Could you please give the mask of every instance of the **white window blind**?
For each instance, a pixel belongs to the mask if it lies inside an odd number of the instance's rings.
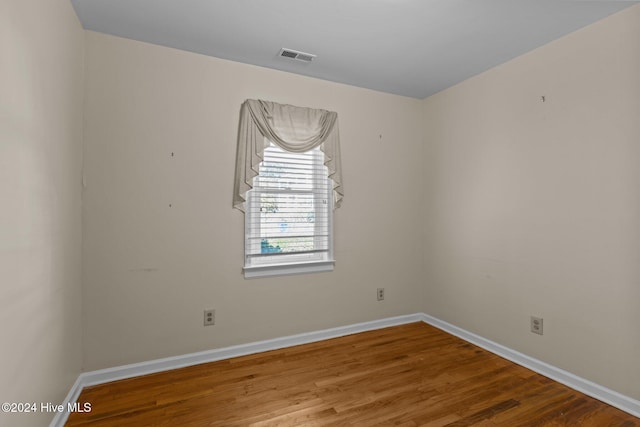
[[[254,178],[252,190],[248,191],[245,216],[245,277],[288,274],[316,271],[329,271],[333,268],[332,251],[332,190],[326,167],[323,163],[324,155],[319,147],[303,153],[291,153],[272,144],[264,150],[264,159],[259,168],[259,175]]]

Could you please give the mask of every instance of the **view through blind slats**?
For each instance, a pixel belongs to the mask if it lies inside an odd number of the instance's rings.
[[[319,148],[303,153],[293,153],[287,152],[276,146],[272,145],[264,150],[264,161],[261,163],[258,176],[254,178],[253,189],[247,193],[246,229],[246,266],[317,261],[328,260],[331,245],[330,232],[330,182],[323,162],[324,156]]]

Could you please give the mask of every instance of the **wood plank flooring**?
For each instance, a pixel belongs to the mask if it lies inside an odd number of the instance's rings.
[[[304,345],[216,362],[95,386],[84,390],[77,401],[92,403],[92,412],[71,414],[66,426],[177,426],[184,427],[217,426],[425,426],[434,427],[449,426],[602,426],[640,427],[640,419],[591,398],[423,323],[413,323]]]

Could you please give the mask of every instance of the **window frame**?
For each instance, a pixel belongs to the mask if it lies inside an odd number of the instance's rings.
[[[315,155],[320,156],[319,161],[324,174],[320,177],[314,173],[314,186],[323,184],[318,184],[318,180],[327,180],[325,185],[326,193],[321,198],[327,201],[325,209],[314,209],[316,217],[326,215],[327,225],[327,249],[318,254],[320,259],[315,259],[307,254],[275,255],[271,259],[281,258],[281,262],[250,262],[251,256],[249,248],[252,244],[248,241],[251,236],[255,237],[255,232],[252,236],[252,222],[257,211],[251,208],[256,198],[253,193],[261,191],[260,187],[253,188],[247,192],[245,216],[244,245],[244,264],[243,271],[245,279],[254,278],[292,275],[333,271],[335,262],[333,255],[333,185],[323,161],[324,155],[319,146],[313,149],[318,151]],[[292,194],[300,191],[294,190],[290,191],[280,189],[276,190],[285,194]],[[281,149],[282,153],[296,154]],[[269,147],[273,146],[280,148],[271,142]],[[314,206],[321,205],[316,200]],[[295,261],[296,257],[305,260]],[[317,164],[312,170],[317,171]],[[317,195],[319,194],[311,190],[312,194]]]

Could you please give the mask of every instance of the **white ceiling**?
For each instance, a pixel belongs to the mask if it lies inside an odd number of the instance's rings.
[[[639,1],[515,0],[71,0],[85,29],[96,31],[227,59],[416,98],[423,98],[634,4]],[[278,53],[283,47],[318,55],[311,64],[279,58]]]

